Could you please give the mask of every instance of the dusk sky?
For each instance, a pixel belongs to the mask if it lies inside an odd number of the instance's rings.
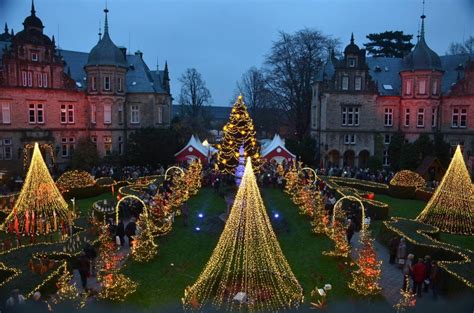
[[[260,67],[274,40],[278,38],[278,31],[294,32],[305,27],[317,29],[342,41],[342,49],[349,41],[350,35],[353,31],[356,43],[360,46],[365,43],[367,34],[389,30],[402,30],[406,33],[416,35],[422,10],[422,0],[352,0],[289,0],[285,1],[257,0],[169,0],[165,1],[147,0],[108,0],[110,35],[117,46],[125,46],[133,52],[141,50],[149,67],[154,69],[158,59],[161,69],[167,59],[169,66],[173,96],[178,99],[180,87],[178,78],[186,68],[194,67],[202,74],[213,97],[213,105],[229,105],[234,92],[236,83],[244,72],[252,66]],[[37,16],[41,18],[45,26],[45,33],[50,36],[55,35],[62,49],[88,52],[97,42],[100,21],[103,30],[105,0],[35,0]],[[474,0],[427,0],[425,8],[426,20],[426,38],[429,46],[440,55],[444,55],[451,41],[460,42],[474,33]],[[5,20],[16,32],[23,28],[22,22],[30,13],[31,0],[0,0],[0,21],[2,31]]]

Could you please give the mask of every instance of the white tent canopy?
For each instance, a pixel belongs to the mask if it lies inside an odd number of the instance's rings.
[[[276,149],[280,148],[285,151],[294,158],[297,157],[287,149],[286,149],[284,140],[277,134],[275,134],[275,135],[271,141],[268,141],[262,145],[261,154],[262,157],[265,157],[270,153]]]

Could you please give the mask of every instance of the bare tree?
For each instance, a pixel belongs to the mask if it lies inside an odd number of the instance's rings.
[[[194,68],[188,68],[181,76],[179,79],[180,83],[182,84],[179,99],[179,103],[182,107],[183,112],[190,117],[196,117],[203,114],[203,106],[210,104],[212,100],[211,94],[207,87],[205,82],[200,73]]]
[[[294,132],[295,137],[300,141],[308,133],[310,120],[310,112],[312,96],[312,87],[315,82],[315,76],[320,69],[329,50],[335,47],[339,44],[338,40],[333,39],[325,35],[318,31],[309,29],[303,29],[293,34],[289,34],[284,32],[280,32],[280,37],[273,45],[270,53],[266,57],[266,62],[267,84],[275,98],[276,102],[281,109],[286,113],[288,125]]]
[[[454,42],[451,43],[448,49],[447,54],[451,55],[460,54],[473,54],[474,52],[474,36],[470,36],[469,38],[462,43]]]
[[[241,80],[237,84],[237,88],[240,94],[244,95],[245,102],[249,110],[252,117],[254,118],[256,113],[258,109],[265,107],[269,92],[266,86],[266,81],[263,72],[255,67],[252,67],[242,75]]]

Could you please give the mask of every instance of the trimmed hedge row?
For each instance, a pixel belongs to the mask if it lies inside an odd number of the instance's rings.
[[[413,220],[401,218],[393,218],[389,221],[385,221],[381,230],[378,236],[379,241],[388,246],[389,241],[394,235],[406,237],[408,251],[412,252],[417,257],[423,257],[428,254],[435,260],[439,261],[438,263],[443,272],[444,283],[442,284],[443,290],[448,293],[453,293],[460,290],[464,290],[467,288],[474,289],[474,252],[449,244],[439,241],[439,228]]]

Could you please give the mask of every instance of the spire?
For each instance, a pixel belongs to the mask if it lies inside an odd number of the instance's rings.
[[[104,36],[107,35],[108,35],[108,14],[109,10],[107,9],[107,5],[105,9],[104,8],[105,17],[104,32]]]
[[[52,43],[54,47],[55,45],[55,37],[56,36],[52,35]]]
[[[4,33],[7,34],[8,34],[8,27],[7,22],[5,22]]]
[[[102,34],[101,29],[100,20],[99,23],[99,33],[98,31],[99,40],[100,42]]]
[[[11,32],[11,36],[14,36],[14,31],[12,27]]]
[[[424,20],[426,17],[425,13],[424,15],[425,1],[423,0],[423,9],[421,17],[421,24],[420,39],[423,40],[424,40],[425,31],[424,28]]]
[[[35,16],[36,10],[35,12],[34,0],[32,0],[31,11],[31,15],[34,16]]]
[[[351,33],[351,38],[350,43],[353,44],[354,44],[354,35],[355,34]]]

